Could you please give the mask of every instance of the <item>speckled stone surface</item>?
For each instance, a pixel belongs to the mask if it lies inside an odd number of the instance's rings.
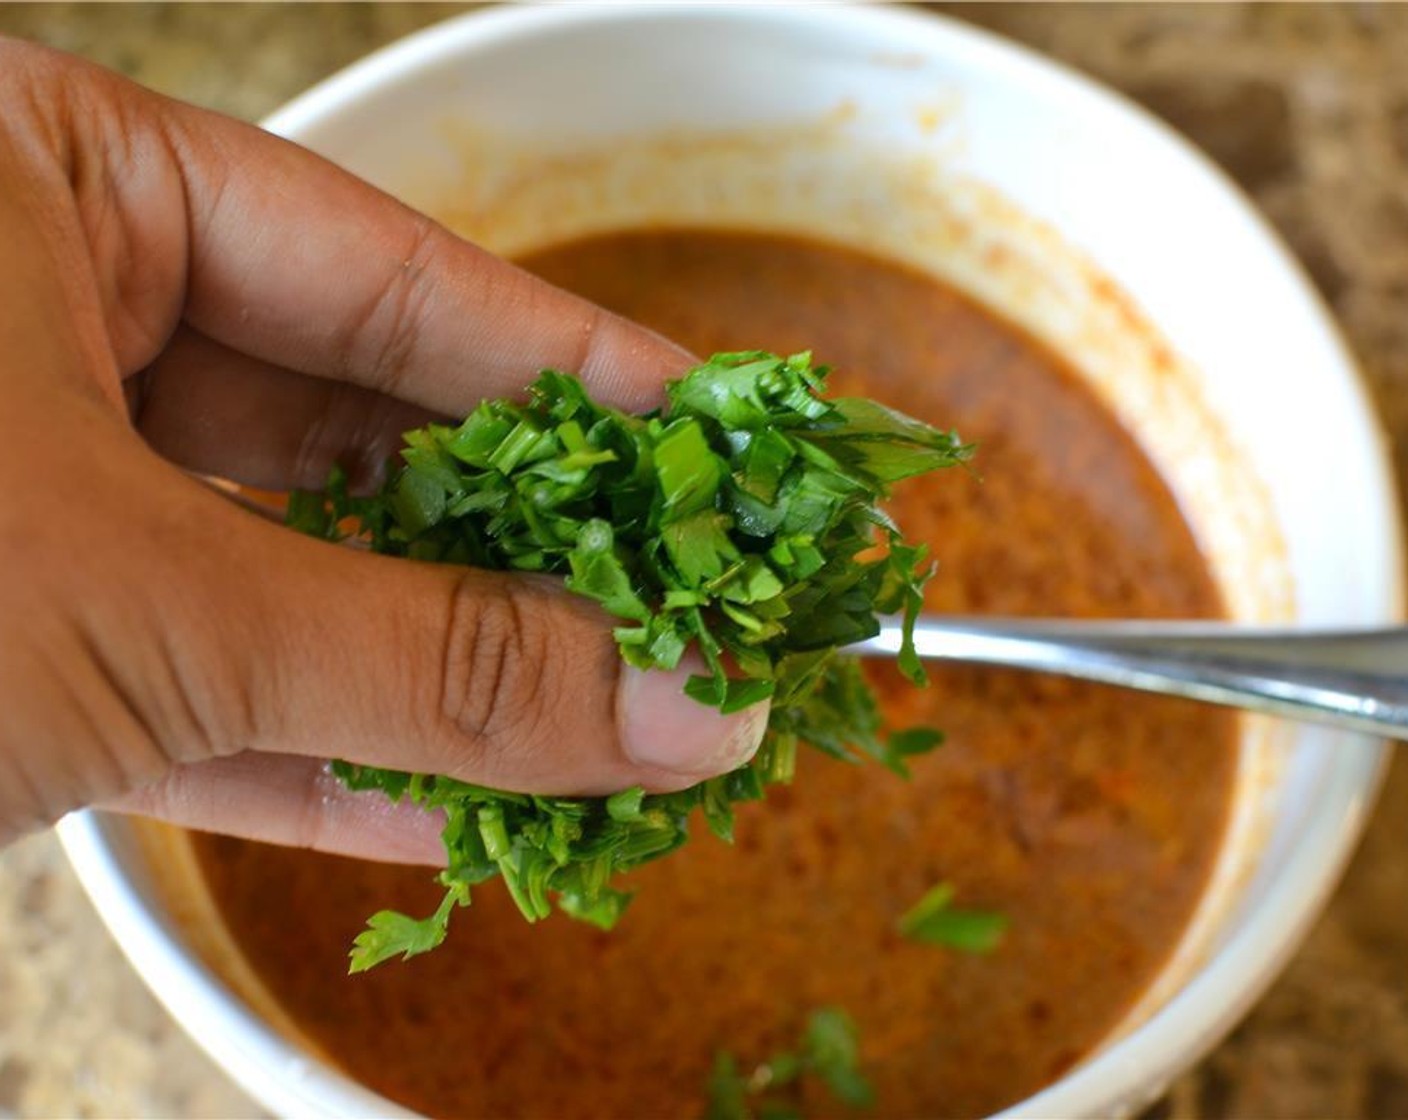
[[[1141,100],[1210,152],[1254,197],[1300,256],[1336,312],[1361,360],[1394,440],[1399,481],[1408,477],[1408,5],[1052,5],[941,6],[1073,64]],[[1290,967],[1245,1023],[1148,1113],[1148,1118],[1408,1118],[1408,763],[1394,769],[1366,839],[1333,902]],[[136,1116],[233,1117],[261,1115],[176,1028],[125,964],[101,928],[50,837],[39,835],[0,854],[0,1117]],[[0,5],[0,30],[89,56],[167,93],[252,119],[365,52],[463,7],[434,5]]]

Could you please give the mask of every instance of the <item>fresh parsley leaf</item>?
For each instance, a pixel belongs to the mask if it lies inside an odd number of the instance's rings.
[[[844,1012],[836,1008],[823,1008],[812,1016],[807,1026],[803,1046],[803,1067],[814,1072],[823,1079],[837,1098],[853,1107],[866,1107],[873,1103],[873,1090],[859,1072],[859,1050],[855,1025]]]
[[[870,757],[905,776],[907,759],[939,742],[937,734],[920,728],[884,736],[876,700],[855,661],[840,648],[878,633],[880,614],[902,612],[906,636],[897,663],[917,683],[925,678],[908,635],[933,568],[923,547],[907,544],[881,507],[894,480],[968,461],[972,449],[945,433],[869,401],[824,399],[825,370],[804,353],[784,358],[759,351],[717,355],[667,386],[667,408],[641,417],[594,403],[575,376],[542,371],[524,402],[486,401],[458,425],[433,424],[406,434],[400,460],[376,495],[354,496],[336,470],[322,494],[291,494],[287,522],[305,533],[334,541],[353,535],[375,552],[427,561],[562,575],[569,590],[594,600],[622,623],[613,631],[623,659],[638,668],[673,669],[692,645],[708,670],[688,683],[687,694],[726,713],[771,699],[769,727],[755,759],[735,772],[671,794],[625,791],[609,798],[556,798],[505,793],[436,776],[335,763],[334,771],[351,789],[375,789],[445,814],[445,901],[421,921],[384,912],[375,916],[352,950],[353,970],[428,950],[442,941],[452,908],[469,904],[473,885],[500,876],[525,918],[536,922],[554,908],[609,929],[631,897],[610,885],[618,875],[685,844],[695,809],[716,836],[731,838],[736,802],[761,798],[768,783],[791,781],[799,742],[849,761]]]
[[[956,893],[952,885],[945,882],[934,886],[908,911],[898,920],[898,932],[912,940],[951,948],[971,954],[987,954],[996,949],[1009,925],[1009,919],[1001,913],[972,909],[961,909],[951,905]]]
[[[368,920],[367,928],[354,939],[349,971],[353,973],[367,970],[399,954],[403,960],[438,947],[446,935],[449,910],[457,898],[451,893],[446,895],[438,910],[427,919],[417,920],[393,911],[379,911]]]
[[[771,1120],[783,1117],[800,1117],[801,1089],[805,1078],[819,1079],[839,1101],[853,1108],[865,1108],[874,1103],[874,1091],[860,1071],[857,1031],[851,1018],[839,1008],[828,1007],[814,1012],[807,1022],[797,1050],[780,1052],[754,1068],[748,1076],[741,1075],[736,1057],[726,1051],[718,1053],[708,1082],[708,1105],[705,1116],[713,1120]]]
[[[736,1059],[729,1053],[720,1051],[717,1055],[708,1082],[708,1104],[705,1114],[707,1120],[746,1120],[750,1115],[748,1100],[749,1087],[747,1081],[738,1071]]]

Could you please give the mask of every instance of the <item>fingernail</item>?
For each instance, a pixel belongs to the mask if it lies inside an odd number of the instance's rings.
[[[675,671],[642,670],[627,666],[623,671],[620,687],[622,736],[625,752],[633,762],[679,773],[706,777],[727,772],[746,762],[757,750],[766,727],[769,707],[765,702],[726,716],[686,696],[683,689],[690,675],[697,670],[683,666]]]

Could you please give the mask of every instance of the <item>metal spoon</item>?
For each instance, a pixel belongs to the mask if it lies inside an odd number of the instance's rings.
[[[920,657],[1034,670],[1226,705],[1400,739],[1408,739],[1408,627],[1356,630],[1252,629],[1240,625],[1192,622],[1038,620],[933,616],[920,619],[914,635]],[[852,648],[862,656],[891,656],[899,650],[901,630],[892,622],[878,636]]]

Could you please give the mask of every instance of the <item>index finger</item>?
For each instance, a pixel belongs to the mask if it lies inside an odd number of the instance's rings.
[[[538,368],[551,367],[579,373],[596,396],[636,410],[657,405],[663,381],[689,363],[689,355],[654,333],[559,289],[449,233],[444,227],[300,147],[233,121],[181,106],[172,107],[184,142],[176,146],[193,220],[186,319],[217,341],[302,372],[337,377],[435,409],[460,414],[483,398],[519,393]]]
[[[107,165],[69,176],[79,194],[79,215],[97,214],[129,235],[125,245],[97,235],[87,238],[96,255],[112,246],[111,260],[96,262],[123,315],[133,313],[131,294],[153,284],[150,261],[184,244],[185,269],[162,269],[184,293],[145,293],[139,304],[155,316],[179,307],[185,320],[208,337],[260,360],[306,374],[346,380],[446,414],[463,414],[482,398],[518,394],[541,367],[578,372],[597,397],[633,411],[660,404],[663,380],[688,366],[691,355],[654,333],[536,278],[447,231],[444,227],[307,150],[244,123],[164,98],[90,67],[79,76],[64,72],[81,64],[61,60],[54,92],[60,101],[81,106],[61,115],[84,158]],[[176,323],[152,323],[140,337],[166,338]],[[184,210],[151,202],[184,198]]]

